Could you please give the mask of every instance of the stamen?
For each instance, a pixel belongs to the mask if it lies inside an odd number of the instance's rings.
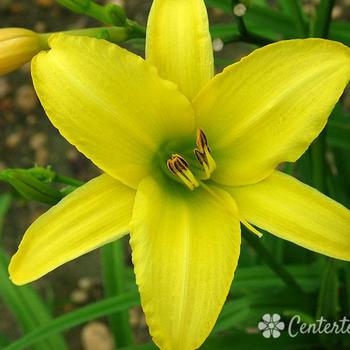
[[[190,190],[194,190],[197,187],[199,187],[199,183],[196,179],[193,174],[189,169],[189,165],[185,159],[179,155],[175,154],[173,154],[171,159],[167,159],[167,165],[168,169],[184,183]]]
[[[240,220],[243,225],[251,232],[260,238],[264,235],[259,231],[246,220],[241,217]]]
[[[215,161],[211,155],[210,149],[209,147],[207,138],[202,129],[199,128],[197,132],[197,136],[196,143],[197,147],[194,151],[196,157],[199,162],[203,168],[205,173],[205,177],[202,179],[208,179],[214,171],[216,169],[216,165]]]

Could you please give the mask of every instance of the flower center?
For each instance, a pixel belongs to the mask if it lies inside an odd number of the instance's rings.
[[[193,171],[191,171],[189,162],[182,156],[178,154],[172,154],[171,158],[167,160],[167,166],[172,175],[173,175],[191,190],[193,190],[200,186],[200,180],[205,180],[209,179],[211,175],[216,169],[216,164],[211,154],[207,138],[205,134],[202,129],[198,129],[197,134],[196,143],[196,147],[193,152],[195,156],[196,164],[190,164],[193,165]]]

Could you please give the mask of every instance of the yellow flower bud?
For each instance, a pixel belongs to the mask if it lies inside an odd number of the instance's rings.
[[[39,51],[46,48],[46,44],[45,40],[41,38],[39,34],[29,30],[21,28],[6,28],[4,29],[0,29],[0,75],[2,75],[11,72],[32,59]]]

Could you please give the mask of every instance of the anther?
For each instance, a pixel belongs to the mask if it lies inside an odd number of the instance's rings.
[[[185,159],[179,155],[177,154],[173,154],[171,158],[167,160],[167,166],[169,170],[187,186],[190,190],[194,190],[195,188],[199,186],[199,182],[196,179],[193,174],[189,169],[189,165]]]
[[[197,131],[197,136],[196,143],[197,147],[194,151],[196,157],[199,162],[203,168],[204,170],[205,175],[204,179],[208,179],[214,171],[216,168],[216,164],[211,154],[207,139],[202,129],[199,128]]]

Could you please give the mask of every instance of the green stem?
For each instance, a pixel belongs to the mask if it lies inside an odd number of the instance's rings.
[[[260,241],[259,239],[255,237],[249,232],[245,231],[244,238],[246,241],[256,252],[265,262],[276,274],[278,276],[283,280],[286,285],[300,295],[304,295],[304,292],[300,286],[291,274],[284,268],[282,264],[280,264],[268,250]]]
[[[313,27],[311,35],[311,37],[314,37],[327,38],[329,34],[329,30],[331,21],[331,16],[332,12],[335,2],[335,0],[321,0],[317,10],[316,17]]]
[[[326,151],[326,128],[314,142],[311,147],[312,160],[313,174],[313,182],[314,186],[320,191],[326,193],[326,161],[325,157]],[[322,0],[317,10],[316,18],[313,27],[312,31],[310,34],[311,37],[318,37],[327,38],[329,33],[329,29],[331,20],[331,16],[335,0]]]
[[[86,9],[85,14],[86,15],[92,17],[101,22],[107,24],[112,24],[110,18],[107,14],[104,7],[98,4],[93,1],[92,0],[90,6]]]
[[[101,262],[103,275],[105,295],[106,298],[122,295],[126,291],[125,280],[125,251],[124,240],[121,239],[101,247]],[[110,315],[109,320],[112,331],[118,348],[133,344],[133,337],[130,323],[128,310]]]
[[[234,42],[241,41],[259,46],[264,46],[273,43],[274,41],[266,38],[262,36],[252,33],[247,29],[244,19],[244,16],[236,16],[235,14],[235,18],[237,22],[237,26],[239,34],[238,36],[233,37],[231,41],[229,42]],[[233,8],[236,5],[240,3],[240,1],[238,0],[233,0],[232,4]]]
[[[239,38],[244,42],[260,46],[263,46],[271,44],[275,42],[275,41],[272,40],[259,35],[254,34],[248,31],[248,32],[246,35],[246,36]]]
[[[242,37],[246,37],[248,35],[248,31],[246,26],[245,23],[243,16],[235,16],[237,23],[237,27],[239,32],[241,36]]]

